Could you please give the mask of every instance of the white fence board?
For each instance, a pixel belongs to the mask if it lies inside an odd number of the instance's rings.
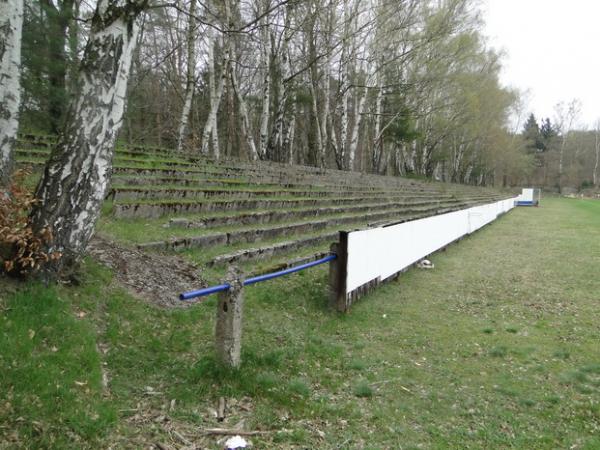
[[[348,233],[346,280],[346,295],[369,282],[377,279],[384,280],[461,237],[470,233],[495,220],[499,215],[513,209],[516,197],[515,198],[404,223],[388,227],[365,230]]]
[[[530,188],[525,188],[521,190],[523,191],[522,192],[518,197],[517,201],[533,202],[534,200],[534,189]]]

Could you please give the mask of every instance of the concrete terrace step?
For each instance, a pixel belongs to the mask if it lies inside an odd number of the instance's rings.
[[[417,191],[430,194],[445,193],[444,185],[413,184],[409,183],[382,185],[374,185],[357,183],[333,183],[329,180],[317,179],[297,179],[293,180],[287,179],[283,181],[263,176],[259,178],[245,177],[236,177],[232,179],[223,174],[215,179],[214,174],[192,173],[186,172],[180,177],[176,174],[181,172],[168,169],[144,168],[130,168],[116,167],[115,171],[120,173],[114,176],[113,183],[114,188],[125,189],[129,188],[133,189],[148,185],[153,189],[158,189],[165,186],[171,189],[197,189],[208,187],[212,184],[231,186],[236,186],[243,184],[259,187],[271,187],[279,189],[315,190],[344,191],[350,190],[384,192],[394,191],[403,192],[413,192]]]
[[[114,161],[120,161],[126,163],[149,163],[158,164],[188,166],[195,166],[198,164],[193,161],[176,157],[167,158],[168,155],[155,155],[146,153],[130,152],[116,150],[115,153]],[[45,159],[49,158],[51,152],[51,148],[43,144],[38,147],[27,148],[23,147],[17,147],[15,151],[16,156],[25,158],[30,157]]]
[[[326,252],[329,246],[327,244],[338,240],[339,231],[328,228],[319,233],[308,236],[299,237],[296,239],[288,239],[283,241],[256,247],[248,248],[242,248],[231,252],[218,255],[209,260],[206,264],[210,267],[219,266],[225,264],[236,264],[251,260],[260,260],[269,259],[277,256],[295,252],[307,247],[314,247],[318,251]],[[406,214],[394,221],[395,224],[419,219],[431,216],[435,214],[440,214],[457,210],[457,208],[447,208],[434,213],[430,211],[411,213]],[[357,223],[355,227],[349,226],[348,229],[362,229],[380,226],[376,224],[366,226],[363,224]]]
[[[231,188],[240,188],[244,186],[250,186],[266,190],[292,189],[301,190],[326,190],[332,192],[344,192],[348,191],[363,192],[379,192],[400,191],[411,192],[418,191],[435,195],[439,193],[452,192],[445,189],[443,185],[424,186],[412,183],[407,183],[397,186],[374,186],[355,183],[350,183],[346,185],[335,184],[312,180],[301,182],[294,182],[286,181],[281,183],[270,180],[253,180],[247,177],[229,178],[198,177],[182,177],[143,175],[117,174],[112,178],[113,188],[139,188],[143,185],[147,189],[160,189],[164,186],[174,189],[194,189],[224,187]]]
[[[169,220],[168,227],[199,229],[233,226],[269,224],[286,221],[295,220],[317,219],[324,216],[328,216],[348,214],[378,214],[383,208],[384,212],[389,211],[431,206],[438,207],[444,204],[455,204],[464,201],[475,201],[480,203],[490,201],[489,197],[471,197],[460,200],[454,199],[443,201],[432,198],[417,200],[402,200],[394,202],[361,203],[356,205],[306,208],[306,209],[239,212],[239,214],[207,216],[193,219],[185,218],[173,218]],[[375,217],[370,220],[377,220]]]
[[[261,161],[252,163],[234,159],[223,159],[219,162],[198,154],[178,154],[163,148],[129,145],[117,148],[117,160],[143,163],[141,169],[148,169],[161,170],[161,168],[147,167],[148,162],[157,164],[161,162],[174,167],[163,167],[168,172],[174,172],[179,177],[182,171],[172,170],[179,165],[180,169],[196,167],[210,173],[223,173],[228,174],[245,172],[257,181],[260,174],[274,180],[278,184],[284,182],[285,177],[302,177],[306,183],[310,180],[305,177],[316,177],[327,178],[334,185],[341,183],[353,183],[357,180],[365,181],[372,186],[388,187],[392,185],[409,184],[424,186],[433,185],[437,189],[444,184],[410,180],[403,178],[326,169],[309,166],[288,165],[284,163]],[[42,136],[27,134],[20,136],[20,143],[38,143],[42,146],[52,145],[57,139],[53,136]],[[452,190],[463,189],[465,193],[471,190],[480,188],[452,185]],[[117,167],[116,172],[128,169],[126,165],[121,168]],[[151,160],[152,155],[159,158],[170,158],[169,160],[159,159]],[[38,166],[42,161],[30,161]],[[140,167],[128,167],[132,169],[140,169]]]
[[[22,148],[31,148],[37,146],[40,148],[50,148],[56,144],[58,140],[58,136],[54,135],[38,135],[36,134],[26,133],[24,134],[20,134],[17,139],[17,147]],[[176,152],[164,147],[148,146],[133,144],[127,144],[117,143],[116,152],[124,151],[122,150],[136,152],[137,154],[148,155],[154,154],[159,155],[176,155]]]
[[[207,267],[212,267],[222,265],[242,262],[250,260],[267,259],[280,255],[294,252],[306,247],[314,247],[320,245],[326,246],[326,244],[336,241],[339,233],[338,231],[329,231],[322,234],[300,238],[254,248],[241,249],[231,253],[219,255],[207,262]]]
[[[337,206],[359,204],[368,201],[374,197],[359,197],[304,198],[283,199],[277,198],[245,199],[233,199],[194,201],[181,201],[113,203],[113,213],[116,218],[156,218],[168,215],[199,213],[222,211],[232,211],[278,209],[326,206]],[[431,196],[414,194],[390,196],[382,195],[377,198],[391,200],[412,200],[427,199]],[[452,199],[451,194],[437,195],[437,199]]]
[[[196,177],[201,176],[215,178],[242,178],[251,183],[261,184],[265,183],[274,184],[317,184],[325,186],[354,186],[358,185],[383,188],[401,187],[409,185],[425,189],[438,191],[442,185],[433,183],[419,183],[399,178],[389,177],[380,177],[352,172],[334,171],[325,171],[320,175],[304,174],[295,170],[289,171],[268,172],[256,167],[252,169],[238,168],[226,168],[222,166],[200,167],[152,167],[142,164],[132,165],[114,164],[113,173],[120,175],[146,176],[150,175],[165,178],[178,177]]]
[[[195,188],[210,187],[229,187],[234,188],[243,185],[253,185],[265,189],[301,189],[326,190],[340,192],[353,190],[363,192],[382,191],[381,187],[354,185],[341,186],[337,185],[323,185],[311,183],[251,183],[250,178],[213,178],[185,177],[181,178],[171,177],[158,177],[150,175],[145,176],[125,175],[113,175],[112,182],[115,187],[135,187],[144,186],[148,187],[175,186]]]
[[[117,172],[124,171],[132,171],[135,173],[149,173],[154,174],[158,172],[161,173],[168,173],[173,176],[179,173],[188,173],[198,174],[198,171],[190,171],[186,170],[183,172],[177,169],[161,169],[145,167],[144,168],[136,167],[137,168],[119,166],[117,165],[114,170]],[[444,185],[438,185],[427,183],[405,183],[396,183],[386,186],[389,189],[395,186],[407,187],[406,186],[418,188],[424,193],[429,193],[429,195],[441,195],[439,193]],[[330,185],[329,180],[318,180],[325,186]],[[460,189],[465,192],[473,191],[473,188]],[[295,180],[299,181],[314,183],[314,180]],[[343,172],[344,176],[351,177],[350,173]],[[348,183],[349,186],[356,186],[356,183]],[[31,161],[31,163],[36,164],[41,163],[38,161]],[[275,180],[269,179],[266,181],[275,182]],[[211,171],[210,175],[215,175]],[[263,178],[259,181],[265,181]],[[156,217],[156,215],[152,215],[151,217]],[[369,185],[370,188],[375,186]]]
[[[373,213],[356,215],[341,215],[333,217],[325,217],[318,220],[276,224],[259,228],[244,228],[198,236],[177,237],[161,241],[138,244],[138,247],[146,249],[175,251],[201,247],[205,249],[220,245],[234,245],[242,243],[252,243],[300,234],[310,234],[341,225],[362,224],[362,226],[368,226],[379,221],[401,220],[407,217],[426,215],[434,215],[465,208],[482,202],[472,201],[448,202],[409,208],[380,210]]]
[[[326,189],[321,190],[313,189],[308,190],[279,188],[280,189],[260,189],[260,184],[255,187],[244,189],[220,189],[208,187],[203,188],[155,187],[149,188],[113,186],[106,197],[118,202],[124,202],[137,200],[182,199],[208,199],[218,197],[227,197],[244,198],[292,196],[317,198],[334,196],[343,197],[356,197],[360,195],[366,197],[420,194],[420,190],[373,190],[366,191],[358,190],[347,190],[341,191]]]
[[[333,226],[355,223],[364,220],[370,216],[348,216],[344,217],[334,218],[313,221],[288,224],[276,225],[266,228],[260,228],[246,229],[198,236],[175,238],[161,241],[138,244],[138,247],[144,249],[177,251],[194,248],[207,248],[219,245],[233,245],[241,243],[252,243],[300,234],[308,234],[317,232]],[[397,210],[393,213],[378,213],[374,218],[390,220],[399,216],[403,213]]]

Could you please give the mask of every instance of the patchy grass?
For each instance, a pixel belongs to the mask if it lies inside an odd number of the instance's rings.
[[[0,448],[5,448],[1,442],[16,446],[50,448],[89,446],[100,441],[116,420],[116,410],[102,395],[100,356],[96,348],[96,331],[91,322],[78,318],[71,302],[65,301],[56,289],[35,285],[26,288],[1,302],[0,327]]]
[[[541,208],[521,208],[434,257],[435,271],[412,270],[356,304],[350,314],[341,316],[327,309],[327,269],[316,269],[246,289],[243,366],[234,372],[218,365],[212,348],[214,297],[188,309],[159,310],[129,297],[111,283],[111,273],[89,262],[83,287],[48,290],[32,286],[0,302],[0,442],[16,448],[143,448],[159,442],[176,447],[182,446],[173,430],[204,448],[220,449],[216,439],[199,434],[204,427],[233,427],[242,420],[245,429],[268,431],[251,439],[256,448],[382,449],[411,448],[451,448],[600,449],[600,335],[598,310],[600,237],[600,202],[546,199]],[[213,414],[220,396],[228,402],[225,422],[218,422]],[[102,395],[100,367],[109,374],[109,391]]]

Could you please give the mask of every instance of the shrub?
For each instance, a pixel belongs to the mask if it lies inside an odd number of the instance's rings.
[[[31,191],[25,187],[25,179],[30,173],[26,170],[19,170],[14,173],[8,188],[0,192],[0,269],[11,275],[18,276],[26,276],[36,272],[47,262],[61,258],[61,252],[50,252],[46,250],[53,240],[51,229],[43,228],[38,232],[34,232],[29,216],[32,207],[36,201]]]

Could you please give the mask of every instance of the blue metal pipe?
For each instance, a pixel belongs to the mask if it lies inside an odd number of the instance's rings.
[[[243,282],[244,287],[245,286],[265,281],[287,275],[293,273],[301,271],[312,267],[326,263],[336,259],[338,256],[333,254],[326,257],[307,263],[298,266],[275,272],[254,277],[248,279]]]
[[[221,285],[209,287],[201,289],[180,294],[180,300],[188,300],[199,297],[204,296],[228,290],[232,287],[228,284],[221,284]]]
[[[338,255],[332,254],[328,256],[314,261],[290,268],[275,272],[254,277],[247,279],[242,282],[243,286],[246,286],[266,281],[283,276],[297,272],[319,265],[327,263],[336,259]],[[220,285],[214,286],[201,289],[180,294],[180,300],[188,300],[228,290],[231,286],[228,284],[222,284]]]

